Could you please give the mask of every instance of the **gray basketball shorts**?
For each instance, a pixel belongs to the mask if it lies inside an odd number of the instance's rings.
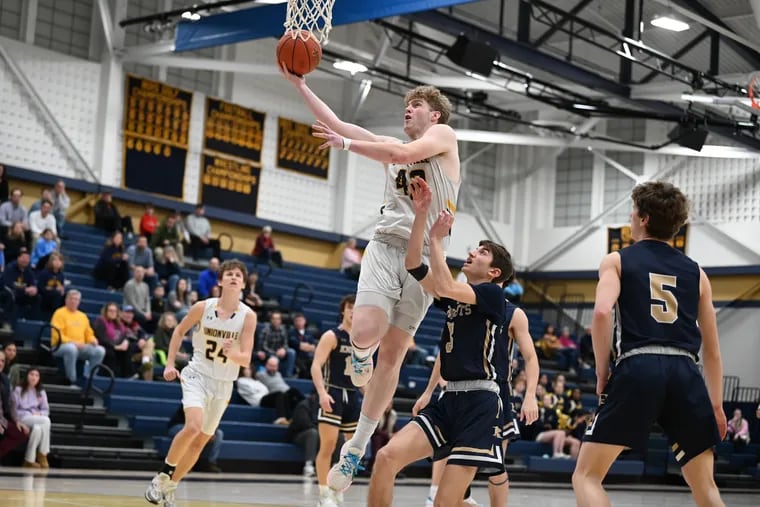
[[[388,316],[389,323],[411,335],[415,333],[433,300],[432,296],[426,293],[420,284],[407,271],[405,267],[406,246],[398,239],[398,246],[374,239],[368,243],[362,261],[356,301],[356,306],[368,305],[382,308]]]

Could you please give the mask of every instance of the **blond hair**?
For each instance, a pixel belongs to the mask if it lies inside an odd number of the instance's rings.
[[[432,110],[440,113],[437,124],[448,124],[451,115],[452,107],[451,103],[447,97],[440,92],[436,87],[425,85],[414,88],[408,91],[405,96],[405,106],[415,99],[422,99],[426,101]]]

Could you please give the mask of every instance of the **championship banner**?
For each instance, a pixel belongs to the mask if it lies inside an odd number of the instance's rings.
[[[126,83],[123,140],[124,151],[123,180],[124,187],[163,195],[179,199],[183,197],[185,165],[188,148],[188,138],[192,100],[192,93],[166,84],[135,76],[127,75]]]
[[[278,122],[278,140],[277,163],[278,167],[325,179],[328,177],[330,149],[319,150],[319,146],[325,141],[312,136],[312,130],[310,125],[300,123],[279,117]]]
[[[608,228],[608,252],[613,252],[629,246],[635,242],[631,237],[630,225],[616,228]],[[688,224],[684,224],[669,244],[682,252],[686,254],[686,245],[688,230]]]
[[[202,157],[201,184],[201,200],[203,204],[252,215],[256,215],[260,173],[261,169],[249,163],[224,157],[205,154]]]
[[[204,133],[204,150],[230,155],[250,161],[254,165],[260,168],[264,125],[266,114],[234,104],[210,97],[206,101],[206,111]]]

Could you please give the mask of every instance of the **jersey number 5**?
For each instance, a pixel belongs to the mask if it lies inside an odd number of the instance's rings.
[[[649,273],[650,287],[650,299],[656,302],[650,305],[650,314],[656,322],[664,324],[673,324],[678,318],[678,302],[672,290],[677,285],[677,277],[673,276],[654,273]]]
[[[226,363],[228,358],[224,353],[223,349],[220,347],[217,353],[218,343],[216,340],[206,340],[206,348],[205,355],[208,360],[215,361],[218,357],[222,363]],[[216,357],[214,356],[216,352]]]

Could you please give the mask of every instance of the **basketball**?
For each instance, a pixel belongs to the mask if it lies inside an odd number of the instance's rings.
[[[287,31],[280,39],[276,50],[278,62],[284,63],[288,70],[292,73],[301,76],[305,75],[313,71],[319,65],[322,55],[322,51],[319,42],[314,38],[310,32],[302,31],[294,38],[293,31]]]

